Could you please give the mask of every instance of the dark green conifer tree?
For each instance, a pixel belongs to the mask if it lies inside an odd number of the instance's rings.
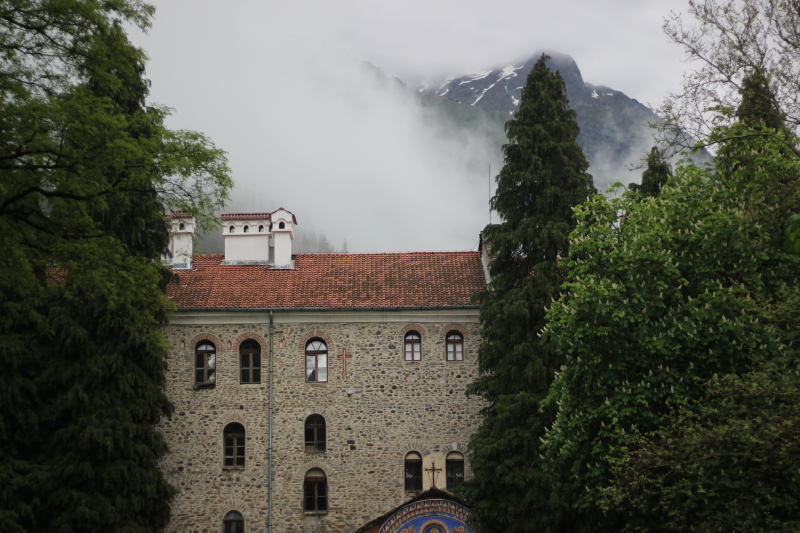
[[[663,160],[663,152],[654,146],[648,156],[646,162],[647,167],[642,175],[642,184],[632,183],[628,185],[629,189],[639,192],[644,195],[653,197],[659,195],[662,188],[672,174],[670,166],[667,162]]]
[[[552,423],[554,412],[540,413],[540,405],[561,362],[554,350],[540,341],[546,310],[559,295],[569,248],[569,235],[575,224],[572,208],[597,192],[587,171],[589,165],[576,140],[579,132],[575,111],[569,109],[564,79],[547,68],[549,57],[543,55],[531,71],[524,88],[519,111],[506,125],[508,143],[503,147],[505,164],[497,178],[497,191],[490,204],[500,215],[502,223],[485,228],[483,236],[493,258],[490,268],[492,280],[489,290],[480,295],[483,342],[479,354],[479,376],[468,390],[468,394],[480,396],[488,402],[482,425],[470,440],[470,461],[475,478],[463,485],[463,494],[474,507],[483,532],[556,531],[570,520],[559,501],[551,500],[552,480],[541,468],[539,448],[545,425]]]
[[[783,130],[785,126],[784,117],[775,104],[776,100],[769,85],[769,80],[763,71],[755,70],[743,79],[740,91],[742,100],[736,111],[736,115],[741,121],[754,126],[761,123],[770,130]]]
[[[222,207],[232,184],[224,154],[200,133],[168,130],[163,124],[169,110],[145,105],[148,83],[143,77],[145,54],[128,41],[119,19],[146,29],[153,11],[152,5],[123,0],[103,3],[68,0],[61,2],[18,1],[9,6],[0,18],[1,48],[15,52],[0,57],[0,259],[0,456],[0,531],[8,533],[108,531],[139,533],[160,531],[167,523],[173,491],[156,464],[168,450],[155,424],[172,410],[164,391],[167,344],[162,328],[173,305],[164,294],[172,273],[160,261],[170,242],[164,209],[192,211],[207,229],[210,213]]]
[[[50,343],[43,357],[44,369],[36,382],[46,407],[40,419],[42,441],[38,463],[45,466],[45,481],[39,488],[43,505],[34,522],[34,530],[59,532],[122,531],[133,533],[157,531],[166,526],[175,489],[166,482],[157,461],[165,455],[168,447],[154,425],[173,411],[164,389],[168,346],[161,331],[170,307],[164,295],[172,273],[159,261],[169,244],[169,232],[151,173],[109,166],[101,169],[108,180],[127,184],[99,202],[70,207],[69,218],[74,219],[76,206],[86,226],[94,228],[104,248],[92,251],[81,245],[65,252],[76,257],[64,274],[63,283],[49,298],[47,315],[51,330]],[[85,66],[89,72],[88,90],[107,105],[112,116],[127,122],[125,133],[142,146],[154,141],[158,123],[144,108],[147,91],[139,51],[130,44],[118,24],[101,34]],[[97,262],[86,262],[86,253],[98,253]],[[55,202],[53,219],[57,223],[61,205]],[[115,67],[110,73],[102,67],[113,60]]]

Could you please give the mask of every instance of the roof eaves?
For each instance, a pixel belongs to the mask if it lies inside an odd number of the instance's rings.
[[[270,214],[278,213],[277,212],[282,210],[292,215],[292,220],[294,225],[298,225],[296,218],[296,216],[290,211],[282,207],[280,207],[275,211]]]
[[[439,306],[382,306],[360,307],[206,307],[178,308],[178,311],[207,312],[217,311],[236,312],[299,311],[311,311],[315,312],[324,311],[379,311],[383,312],[388,311],[415,310],[456,310],[479,309],[480,305],[443,305]]]

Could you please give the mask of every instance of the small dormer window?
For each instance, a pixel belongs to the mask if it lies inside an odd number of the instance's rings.
[[[264,226],[262,225],[260,225],[258,231],[259,233],[263,233],[264,229]]]
[[[234,233],[234,229],[235,229],[233,225],[232,224],[229,228],[229,233]]]
[[[284,222],[280,222],[279,225],[279,229],[285,229],[285,224]]]
[[[249,232],[249,226],[245,225],[243,229],[244,234]]]
[[[184,223],[180,223],[179,230],[181,231],[185,230],[185,225]]]

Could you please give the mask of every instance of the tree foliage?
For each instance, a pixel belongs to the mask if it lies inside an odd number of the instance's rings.
[[[786,141],[789,134],[797,134],[800,123],[800,4],[795,0],[689,0],[689,13],[695,20],[685,25],[681,15],[672,13],[665,21],[664,30],[670,40],[682,46],[687,60],[699,64],[699,68],[685,75],[679,92],[671,95],[657,111],[664,122],[655,125],[660,131],[660,138],[669,155],[686,148],[692,148],[696,142],[711,147],[723,141],[722,137],[712,135],[716,128],[732,125],[738,117],[732,112],[740,106],[743,94],[751,115],[763,121],[769,127],[749,135],[763,135]],[[795,157],[800,157],[800,148],[787,144]],[[760,98],[758,104],[748,106],[748,99],[754,96]],[[752,92],[754,85],[767,87],[767,91]],[[780,135],[774,127],[779,122],[783,123]]]
[[[519,112],[505,125],[509,143],[503,146],[505,165],[497,178],[497,192],[490,205],[501,215],[501,224],[485,228],[483,237],[494,258],[490,266],[492,281],[489,291],[480,295],[483,342],[479,354],[479,376],[467,391],[488,401],[482,425],[470,441],[471,464],[475,477],[463,485],[463,493],[472,502],[484,531],[520,532],[532,530],[540,507],[560,508],[558,502],[547,501],[551,482],[541,469],[538,436],[553,414],[540,412],[540,402],[546,395],[553,372],[559,363],[559,357],[551,348],[541,343],[539,336],[545,322],[544,306],[557,297],[565,273],[562,260],[568,255],[569,233],[575,224],[572,208],[595,192],[591,176],[586,173],[588,163],[575,140],[579,132],[574,112],[568,108],[564,81],[558,72],[549,72],[547,64],[548,57],[543,55],[533,68],[523,89]]]
[[[800,393],[797,360],[780,360],[757,366],[753,372],[715,376],[705,384],[706,399],[692,408],[683,408],[667,416],[659,429],[648,435],[633,434],[627,444],[611,450],[609,462],[614,482],[603,492],[607,498],[601,505],[606,510],[629,509],[626,531],[730,531],[735,532],[796,531],[800,525],[800,489],[796,481],[800,473]]]
[[[145,30],[153,13],[152,6],[132,1],[61,0],[57,1],[10,0],[0,3],[0,204],[0,426],[0,530],[11,532],[36,531],[68,532],[110,530],[125,532],[157,531],[166,525],[174,489],[166,483],[156,463],[168,450],[155,425],[172,411],[163,389],[167,343],[161,330],[172,306],[163,294],[172,274],[160,259],[168,251],[169,233],[163,214],[172,208],[194,212],[206,227],[213,223],[210,213],[225,202],[231,182],[224,153],[199,133],[168,130],[163,123],[170,110],[146,105],[148,82],[143,76],[145,53],[130,44],[122,28],[126,22]]]
[[[653,147],[648,155],[646,159],[646,168],[642,175],[642,180],[641,184],[631,183],[628,187],[632,190],[647,196],[658,196],[661,190],[673,173],[668,162],[664,161],[664,153],[657,147]]]
[[[769,131],[782,131],[786,126],[785,119],[781,112],[776,106],[776,100],[769,85],[769,78],[760,70],[753,70],[744,77],[740,93],[741,101],[736,111],[736,118],[740,121],[756,126],[762,123]]]
[[[796,279],[800,271],[798,257],[784,252],[784,224],[797,203],[800,167],[788,146],[797,140],[754,135],[762,130],[740,123],[713,134],[738,139],[722,145],[712,170],[683,165],[657,198],[644,198],[631,191],[611,200],[597,196],[578,209],[564,296],[549,310],[546,336],[568,357],[550,391],[549,406],[558,406],[558,417],[545,438],[547,467],[563,482],[564,499],[585,516],[581,531],[619,530],[633,523],[631,468],[642,468],[646,457],[621,455],[620,450],[637,450],[636,443],[647,442],[667,446],[658,439],[670,416],[710,417],[707,382],[717,375],[740,376],[752,371],[757,361],[781,359],[795,371],[797,354],[789,345],[798,314],[788,302],[797,301]],[[662,513],[692,518],[678,497],[662,505],[671,506]],[[663,516],[640,522],[642,530],[660,530]],[[665,472],[656,465],[643,476]],[[685,482],[673,478],[664,485]],[[615,457],[612,473],[608,455]],[[706,530],[717,529],[711,519]],[[691,455],[688,445],[681,453]]]

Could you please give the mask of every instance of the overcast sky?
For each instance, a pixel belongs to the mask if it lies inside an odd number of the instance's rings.
[[[148,35],[133,32],[131,38],[150,55],[146,76],[152,81],[151,101],[176,109],[168,124],[171,128],[201,131],[227,152],[236,186],[231,210],[273,210],[282,205],[297,215],[300,229],[323,231],[336,246],[346,237],[351,251],[475,250],[478,232],[488,221],[489,175],[484,184],[465,177],[464,158],[477,147],[445,139],[430,130],[420,109],[399,91],[387,91],[370,82],[355,60],[366,60],[411,84],[427,77],[466,74],[529,57],[537,49],[548,48],[573,56],[587,82],[608,86],[644,103],[659,104],[667,92],[677,90],[682,73],[688,68],[678,47],[668,43],[660,28],[670,10],[686,12],[686,0],[576,0],[554,1],[482,0],[295,0],[287,1],[151,0],[158,10]]]

